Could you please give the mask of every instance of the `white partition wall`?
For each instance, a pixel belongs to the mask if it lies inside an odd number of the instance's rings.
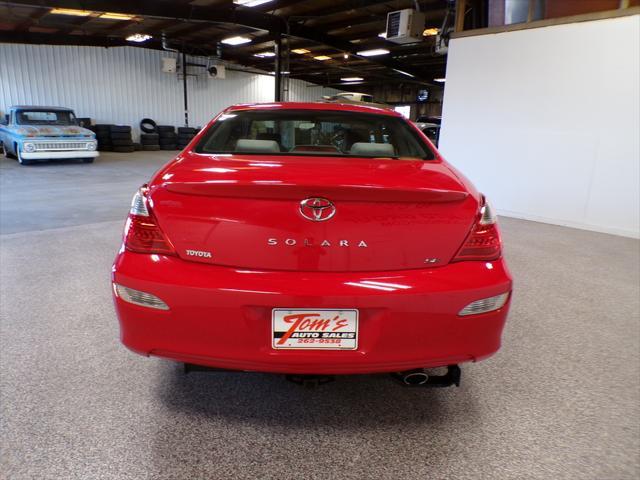
[[[640,15],[454,39],[450,43],[443,111],[443,126],[439,148],[447,159],[466,174],[488,196],[502,214],[529,219],[635,237],[640,235]]]

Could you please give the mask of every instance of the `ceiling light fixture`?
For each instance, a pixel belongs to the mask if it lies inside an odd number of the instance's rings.
[[[288,75],[291,73],[288,71],[282,71],[281,74],[284,75]],[[277,73],[274,71],[268,72],[272,75],[274,75]]]
[[[350,82],[354,82],[361,81],[364,79],[361,77],[345,77],[341,78],[341,81]]]
[[[325,55],[321,55],[319,56],[312,57],[316,60],[321,61],[331,60],[331,57]]]
[[[385,55],[390,53],[390,51],[389,50],[380,48],[381,49],[374,49],[361,51],[357,53],[358,55],[366,57],[373,56]]]
[[[348,53],[344,53],[343,58],[344,56],[345,61],[347,59],[349,59],[349,55]]]
[[[127,37],[126,38],[127,41],[141,43],[139,42],[144,42],[154,37],[150,36],[152,35],[136,33],[131,35]]]
[[[257,57],[262,58],[274,57],[276,55],[275,52],[269,51],[265,51],[263,52],[255,53],[253,56]]]
[[[249,43],[253,40],[249,39],[251,38],[239,36],[236,36],[232,37],[226,38],[220,41],[221,43],[234,46]]]
[[[89,16],[95,12],[88,10],[83,10],[63,8],[54,8],[48,12],[51,14],[54,14],[74,16],[79,16],[84,17]]]
[[[439,34],[439,29],[437,28],[428,28],[423,31],[423,36],[434,36]]]
[[[395,71],[402,74],[410,77],[415,78],[415,75],[409,73],[402,70],[396,69],[393,70]]]
[[[436,82],[441,83],[445,83],[446,79],[446,78],[442,77],[444,78],[434,78],[433,81]]]
[[[131,20],[136,17],[133,15],[123,14],[110,12],[106,12],[99,15],[99,18],[103,19],[118,20],[126,21]]]
[[[310,53],[310,50],[302,48],[300,48],[291,50],[293,52],[291,53],[301,54],[305,54]]]
[[[233,0],[233,3],[240,6],[249,7],[255,7],[272,1],[274,0]]]

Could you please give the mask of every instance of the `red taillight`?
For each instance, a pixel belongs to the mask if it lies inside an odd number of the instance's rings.
[[[478,218],[472,230],[452,262],[465,261],[491,261],[500,258],[501,254],[501,241],[499,231],[497,225],[497,219],[490,206],[487,201],[483,199],[483,204]]]
[[[129,216],[126,223],[124,238],[124,245],[127,250],[138,253],[170,255],[175,255],[175,250],[160,228],[155,218],[147,205],[147,195],[148,189],[143,186],[134,196]]]

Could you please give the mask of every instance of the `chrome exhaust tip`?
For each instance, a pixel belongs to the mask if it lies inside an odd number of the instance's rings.
[[[416,369],[392,373],[391,376],[396,382],[405,387],[424,388],[439,387],[460,386],[461,372],[459,365],[453,365],[448,365],[446,373],[442,375],[438,375],[433,372],[429,373],[423,369]]]
[[[404,384],[412,386],[423,385],[427,383],[429,379],[429,375],[428,375],[422,370],[413,370],[415,371],[405,372],[402,375],[402,380]]]

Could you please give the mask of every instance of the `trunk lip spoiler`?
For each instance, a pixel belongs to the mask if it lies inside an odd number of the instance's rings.
[[[306,184],[294,183],[268,183],[258,184],[251,182],[238,183],[234,181],[224,180],[213,182],[164,182],[156,186],[174,193],[192,195],[212,197],[231,197],[261,199],[283,199],[290,200],[293,196],[302,198],[313,196],[329,197],[333,200],[346,201],[431,202],[444,203],[462,201],[472,195],[468,191],[434,188],[406,187],[396,188],[383,185],[322,185],[314,183]],[[374,194],[375,198],[362,197],[368,194]]]

